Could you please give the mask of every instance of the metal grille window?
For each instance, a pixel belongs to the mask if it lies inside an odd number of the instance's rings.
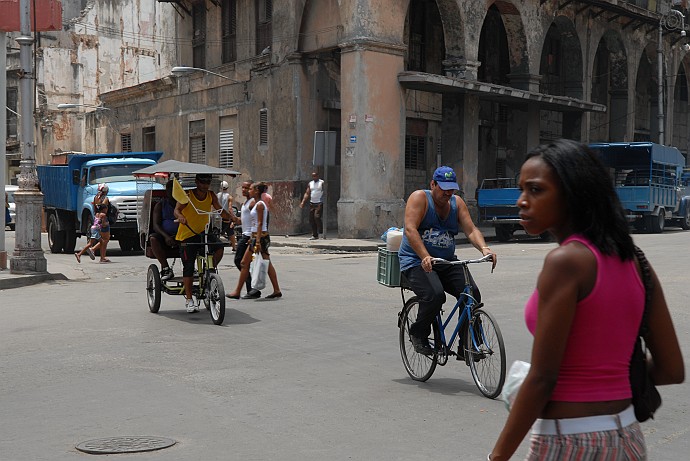
[[[427,37],[426,10],[427,6],[425,2],[414,2],[410,7],[410,28],[408,46],[408,69],[412,71],[426,71],[426,47]]]
[[[224,168],[234,168],[234,130],[220,130],[219,163],[219,167]]]
[[[261,54],[263,50],[272,44],[272,0],[256,0],[257,19],[256,30],[256,55]]]
[[[189,138],[190,162],[193,163],[206,164],[205,130],[205,120],[200,120],[198,121],[191,121],[189,124]]]
[[[261,109],[259,112],[259,146],[268,146],[268,109]]]
[[[120,135],[121,149],[122,152],[132,152],[132,137],[131,133],[121,133]]]
[[[143,151],[152,151],[156,150],[155,135],[155,127],[151,126],[152,127],[145,127],[142,129],[143,145]]]
[[[424,136],[405,135],[405,169],[416,169],[421,170],[425,169],[426,161],[426,140]]]
[[[17,107],[18,99],[18,93],[17,88],[7,88],[6,97],[6,103],[8,110],[6,110],[7,117],[6,120],[7,131],[6,132],[8,138],[10,137],[17,138],[18,131],[17,127],[18,123]],[[6,142],[3,139],[2,142]]]
[[[222,59],[223,63],[233,62],[236,61],[236,37],[237,25],[236,0],[226,0],[222,5]]]
[[[192,23],[193,35],[192,39],[193,59],[193,67],[205,68],[206,29],[206,13],[205,2],[202,2],[193,6],[192,11]]]

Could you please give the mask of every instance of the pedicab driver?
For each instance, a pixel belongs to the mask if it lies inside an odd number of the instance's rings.
[[[455,172],[450,167],[442,166],[435,170],[430,185],[430,190],[417,190],[410,195],[405,208],[404,231],[399,253],[400,269],[409,282],[413,291],[419,298],[419,312],[416,320],[410,327],[410,337],[416,352],[428,355],[434,354],[428,340],[432,322],[446,300],[445,291],[457,298],[464,289],[465,281],[462,267],[457,265],[439,264],[432,265],[431,258],[442,258],[448,260],[456,260],[455,251],[455,236],[461,229],[474,247],[484,255],[492,254],[494,268],[496,264],[496,256],[486,243],[483,235],[473,222],[464,200],[455,194],[459,188]],[[473,280],[471,280],[475,298],[480,302],[480,294]]]
[[[188,313],[198,312],[198,306],[192,298],[192,293],[194,269],[197,253],[204,251],[203,245],[187,245],[191,243],[203,243],[204,239],[203,233],[209,218],[207,214],[199,214],[196,210],[203,211],[222,210],[221,216],[227,220],[231,219],[230,214],[222,208],[216,194],[209,191],[212,178],[211,174],[197,174],[195,178],[195,188],[190,190],[185,193],[177,181],[173,185],[173,195],[177,202],[174,214],[179,223],[176,240],[180,241],[180,256],[183,266],[183,283],[185,290],[185,306]],[[209,247],[213,254],[214,267],[217,267],[223,256],[223,245],[215,234],[208,234]]]

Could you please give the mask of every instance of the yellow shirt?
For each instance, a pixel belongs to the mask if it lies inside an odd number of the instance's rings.
[[[208,216],[198,214],[193,207],[201,211],[212,211],[212,197],[210,192],[207,192],[206,198],[200,201],[198,201],[193,191],[191,190],[187,192],[190,201],[184,209],[182,209],[182,215],[187,219],[187,225],[179,225],[176,237],[176,240],[183,241],[195,235],[203,232],[206,224],[208,223]]]

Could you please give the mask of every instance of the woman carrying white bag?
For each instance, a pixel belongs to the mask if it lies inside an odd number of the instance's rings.
[[[268,208],[265,203],[261,200],[261,195],[267,190],[267,185],[262,182],[252,184],[250,191],[250,196],[255,199],[255,204],[250,213],[252,224],[252,237],[241,263],[242,267],[236,290],[226,295],[229,299],[240,299],[241,290],[247,279],[250,275],[250,264],[253,258],[257,258],[255,264],[259,264],[259,260],[263,260],[263,264],[267,263],[267,274],[273,287],[273,293],[265,297],[268,299],[278,298],[282,297],[282,293],[278,284],[277,275],[274,267],[270,260],[270,255],[268,251],[270,244],[270,238],[267,227],[268,223]],[[259,289],[256,284],[252,275],[252,287]]]

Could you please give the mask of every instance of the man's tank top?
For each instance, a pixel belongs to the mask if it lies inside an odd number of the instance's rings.
[[[187,225],[179,225],[176,240],[183,241],[195,235],[203,232],[208,221],[208,215],[196,213],[195,207],[201,211],[211,211],[212,207],[212,195],[209,191],[203,200],[198,200],[191,189],[187,194],[189,198],[190,202],[182,211],[183,216],[187,219]]]
[[[315,180],[310,181],[309,185],[310,189],[310,203],[321,203],[323,194],[323,187],[324,181],[320,179],[313,181]]]
[[[451,260],[455,260],[455,242],[454,238],[459,230],[457,204],[455,196],[452,196],[450,202],[450,211],[446,219],[441,219],[436,212],[430,190],[425,190],[427,201],[427,211],[418,229],[421,238],[427,250],[432,257],[436,257]],[[407,237],[403,234],[402,242],[398,251],[401,271],[416,266],[421,265],[421,260],[409,243]]]

